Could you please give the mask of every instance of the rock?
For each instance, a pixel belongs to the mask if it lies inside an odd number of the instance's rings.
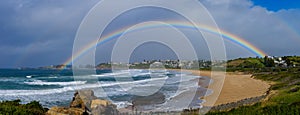
[[[67,110],[64,108],[57,107],[53,107],[49,109],[46,113],[46,115],[67,115]]]
[[[97,115],[111,115],[118,114],[117,106],[111,103],[110,101],[106,100],[97,99],[97,98],[92,90],[81,90],[75,92],[72,102],[70,104],[69,108],[63,107],[53,107],[49,110],[47,111],[46,115],[90,115],[88,114]]]
[[[113,104],[109,101],[105,100],[97,99],[96,100],[92,100],[91,106],[92,112],[93,115],[111,115],[118,114],[118,110],[116,108],[117,106]]]
[[[76,91],[73,98],[71,103],[70,104],[70,108],[80,108],[85,109],[86,106],[85,105],[83,101],[79,95],[80,94]]]
[[[96,105],[98,106],[93,106],[92,109],[92,113],[91,111],[92,115],[102,115],[100,114],[105,113],[105,107],[102,105]]]
[[[68,111],[69,114],[74,115],[88,115],[88,114],[84,109],[78,108],[69,108]]]
[[[296,88],[292,88],[288,91],[292,93],[293,92],[297,92],[300,88],[298,87],[294,87]]]
[[[92,100],[91,107],[92,108],[98,105],[109,106],[107,105],[112,105],[112,103],[110,101],[98,99],[94,99],[96,100]]]
[[[72,108],[56,107],[52,107],[51,109],[47,111],[46,115],[88,115],[88,113],[86,113],[84,109],[78,108]]]
[[[76,91],[76,93],[75,93],[72,101],[70,105],[70,107],[79,107],[85,109],[91,110],[90,105],[91,105],[91,101],[95,99],[97,99],[97,97],[95,96],[93,91],[91,90],[79,90],[81,91]]]

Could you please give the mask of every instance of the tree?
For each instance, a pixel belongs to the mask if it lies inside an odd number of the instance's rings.
[[[274,59],[270,58],[267,56],[265,56],[264,59],[264,63],[266,67],[274,67],[275,66]]]

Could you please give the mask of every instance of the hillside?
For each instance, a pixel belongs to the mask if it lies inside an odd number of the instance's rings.
[[[238,58],[240,59],[229,60],[227,64],[227,67],[230,68],[260,68],[265,67],[264,62],[265,61],[261,58]]]

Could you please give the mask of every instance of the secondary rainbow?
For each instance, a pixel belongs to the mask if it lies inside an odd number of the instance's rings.
[[[199,24],[195,25],[189,23],[177,21],[168,21],[164,23],[166,23],[175,27],[181,28],[198,29],[201,31],[208,32],[218,35],[220,35],[227,40],[244,48],[256,55],[260,57],[263,57],[267,55],[266,53],[247,41],[238,36],[220,29],[211,27],[204,25]],[[125,27],[104,36],[99,39],[96,40],[87,45],[78,52],[74,54],[65,62],[64,61],[63,65],[70,65],[72,62],[72,60],[76,60],[78,58],[86,52],[97,46],[105,43],[111,40],[116,39],[125,32],[131,32],[135,31],[149,28],[153,28],[157,27],[166,26],[166,25],[159,24],[155,23],[156,24],[148,24],[150,23],[143,25],[133,30],[128,31],[126,30],[130,27]]]

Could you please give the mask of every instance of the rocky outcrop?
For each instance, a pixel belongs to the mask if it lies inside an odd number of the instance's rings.
[[[97,99],[96,100],[92,100],[91,105],[91,110],[93,115],[114,115],[118,114],[117,106],[113,104],[109,101],[105,100]]]
[[[70,104],[70,107],[53,107],[49,110],[47,111],[46,115],[111,115],[118,114],[117,106],[111,103],[110,101],[106,100],[99,99],[95,96],[93,91],[91,90],[83,90],[79,91],[76,91],[74,95],[73,99]]]
[[[88,114],[84,109],[78,108],[73,108],[57,107],[52,107],[51,109],[47,111],[46,115],[88,115]]]
[[[95,96],[93,91],[91,90],[79,90],[81,91],[76,91],[73,98],[72,102],[70,104],[70,108],[80,108],[84,109],[91,110],[91,106],[90,108],[92,100],[97,99],[97,97]]]

